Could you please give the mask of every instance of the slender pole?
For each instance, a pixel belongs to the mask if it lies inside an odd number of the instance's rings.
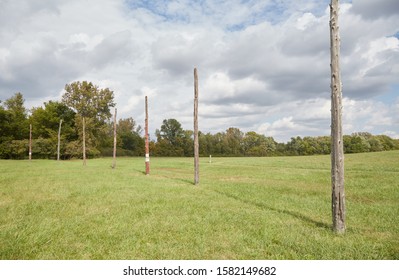
[[[30,128],[29,143],[29,161],[31,161],[32,157],[32,124],[30,124]]]
[[[112,168],[114,169],[116,166],[116,153],[117,139],[117,135],[116,130],[117,126],[116,124],[117,112],[117,108],[115,108],[114,119],[114,138],[113,155],[113,161]]]
[[[198,69],[194,68],[194,174],[194,184],[197,185],[199,184],[199,148],[198,129],[198,77],[197,70]]]
[[[145,98],[145,169],[146,175],[149,175],[150,173],[150,165],[149,148],[149,142],[148,123],[148,99],[146,95]]]
[[[57,161],[61,160],[60,159],[60,142],[61,132],[61,128],[63,120],[61,118],[60,120],[59,127],[58,136],[57,151]]]
[[[85,118],[83,115],[82,119],[83,131],[83,165],[86,166],[86,140],[85,142],[86,135],[85,131],[86,129],[86,125]]]
[[[336,232],[341,234],[345,232],[345,205],[344,182],[344,161],[343,142],[342,119],[342,87],[340,69],[340,40],[338,20],[339,8],[339,0],[331,0],[330,11],[330,30],[331,52],[331,136],[332,140],[331,159],[332,195],[332,210],[333,230]]]

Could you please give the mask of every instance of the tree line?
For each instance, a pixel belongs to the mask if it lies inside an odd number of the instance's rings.
[[[311,155],[325,155],[331,153],[331,136],[305,137],[293,137],[286,143],[279,143],[275,141],[273,137],[269,137],[252,131],[245,133],[238,128],[231,127],[225,131],[214,134],[208,133],[199,133],[199,152],[201,156],[233,156],[237,157],[246,156],[255,156],[259,157],[268,156],[288,156]],[[174,119],[168,120],[164,120],[160,130],[156,130],[155,134],[157,138],[156,142],[151,142],[152,146],[151,149],[154,156],[193,156],[193,148],[192,131],[183,129],[178,121]],[[373,135],[367,132],[361,132],[343,136],[345,153],[356,153],[373,152],[395,150],[399,149],[399,139],[394,139],[385,135]]]
[[[92,158],[104,156],[112,156],[113,148],[113,123],[111,119],[110,107],[114,106],[112,91],[106,90],[101,91],[97,87],[97,96],[91,96],[87,101],[92,103],[82,103],[82,110],[76,109],[77,104],[82,100],[67,98],[67,90],[62,101],[48,101],[41,106],[27,110],[24,105],[25,101],[21,93],[16,93],[10,98],[0,103],[0,159],[24,159],[28,157],[29,141],[29,125],[32,124],[32,158],[55,159],[57,155],[57,142],[59,126],[62,118],[61,142],[60,151],[61,159],[82,158],[83,126],[81,122],[85,121],[85,140],[87,157]],[[319,155],[331,153],[331,136],[309,137],[293,137],[286,143],[278,143],[273,138],[252,131],[244,133],[238,128],[232,127],[215,134],[199,132],[199,155],[204,156],[272,156]],[[184,129],[177,119],[165,119],[160,128],[155,131],[155,138],[150,141],[150,156],[183,156],[190,157],[194,155],[194,148],[193,131]],[[117,156],[145,156],[145,143],[142,127],[132,118],[122,118],[117,121]],[[399,140],[385,135],[375,135],[365,132],[361,132],[343,136],[345,153],[355,153],[385,151],[399,149]],[[98,99],[96,106],[90,98]],[[96,88],[93,84],[85,86]],[[72,84],[65,87],[71,89]]]
[[[61,101],[48,101],[41,106],[27,110],[24,105],[25,101],[21,93],[16,93],[10,98],[0,103],[0,159],[27,159],[29,142],[29,126],[32,125],[32,158],[40,158],[49,159],[56,158],[57,152],[58,132],[62,121],[60,153],[62,159],[82,158],[82,144],[86,149],[86,155],[90,158],[113,155],[113,124],[110,120],[111,115],[110,108],[115,105],[114,101],[113,92],[108,89],[100,89],[91,83],[85,82],[75,82],[65,86],[65,92]],[[133,118],[122,118],[117,121],[117,132],[118,154],[122,156],[137,156],[143,154],[144,141],[142,135],[142,129]]]

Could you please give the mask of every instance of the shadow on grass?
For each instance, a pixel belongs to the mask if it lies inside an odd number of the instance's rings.
[[[184,183],[186,184],[195,186],[194,182],[193,180],[180,178],[170,176],[159,174],[158,174],[154,176],[156,176],[165,178],[171,180]],[[134,169],[134,171],[143,175],[146,175],[146,172],[138,169]],[[149,176],[152,174],[150,173],[148,176]]]
[[[185,183],[190,185],[195,186],[194,181],[189,179],[183,179],[177,178],[173,178],[173,180]]]
[[[262,203],[252,201],[241,198],[228,193],[225,193],[217,190],[213,190],[219,194],[236,200],[243,203],[255,206],[264,210],[274,211],[275,212],[292,216],[293,217],[301,220],[308,223],[313,224],[318,227],[331,230],[332,226],[328,224],[318,221],[312,219],[299,213],[292,211],[279,209],[268,206]]]
[[[145,175],[146,175],[146,171],[144,171],[141,169],[134,168],[131,170],[135,171],[140,174]]]

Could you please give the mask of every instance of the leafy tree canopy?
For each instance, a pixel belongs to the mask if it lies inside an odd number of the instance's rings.
[[[29,134],[29,126],[27,120],[27,111],[24,105],[25,101],[22,94],[19,92],[14,94],[14,96],[6,100],[5,100],[4,104],[8,113],[9,123],[9,132],[11,137],[16,140],[21,140],[26,138]]]
[[[176,119],[166,119],[164,120],[160,130],[156,129],[156,135],[159,140],[164,139],[168,141],[170,145],[175,145],[180,142],[181,142],[182,137],[183,139],[185,135],[181,125]]]
[[[75,119],[75,112],[63,103],[55,101],[44,102],[44,108],[42,107],[32,108],[32,114],[30,120],[34,128],[33,133],[34,137],[38,137],[47,138],[56,136],[59,128],[59,123],[62,118],[63,124],[62,134],[65,135],[67,134],[69,139],[73,138],[72,134],[74,133]]]
[[[65,104],[75,110],[80,116],[85,117],[94,117],[100,120],[104,120],[111,117],[110,107],[115,106],[114,99],[114,95],[113,91],[109,90],[108,88],[102,89],[95,85],[90,82],[84,81],[82,82],[78,81],[73,83],[65,85],[65,92],[62,99]]]
[[[4,102],[4,104],[9,112],[12,113],[14,118],[21,120],[21,119],[25,119],[27,116],[27,111],[24,105],[25,99],[24,101],[23,95],[19,92],[12,97],[8,99]]]

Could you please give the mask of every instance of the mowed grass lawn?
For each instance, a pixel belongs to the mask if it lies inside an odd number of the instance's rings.
[[[399,151],[389,152],[345,155],[347,223],[347,232],[343,235],[334,234],[331,229],[331,201],[330,156],[254,158],[214,158],[210,164],[207,157],[200,160],[200,186],[193,186],[193,158],[151,158],[151,176],[144,175],[144,158],[118,158],[116,170],[111,169],[112,158],[90,160],[85,168],[80,161],[65,161],[59,162],[47,160],[17,161],[0,161],[0,259],[225,259],[399,259]]]

